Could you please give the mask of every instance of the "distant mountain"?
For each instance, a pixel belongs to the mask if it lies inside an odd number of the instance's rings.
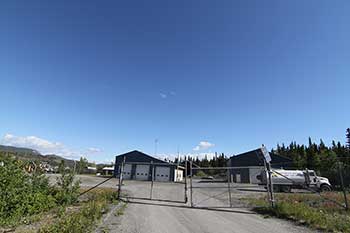
[[[18,159],[23,160],[28,160],[35,161],[46,162],[53,166],[58,166],[62,160],[66,161],[65,162],[66,166],[73,167],[75,162],[73,161],[75,160],[66,159],[60,156],[52,154],[53,155],[43,155],[41,154],[37,151],[29,148],[25,148],[9,146],[0,145],[0,154],[5,155],[10,154],[8,155],[14,156]]]
[[[40,155],[41,154],[37,151],[32,149],[19,147],[8,146],[0,145],[0,151],[6,152],[21,153],[28,153],[36,155]]]

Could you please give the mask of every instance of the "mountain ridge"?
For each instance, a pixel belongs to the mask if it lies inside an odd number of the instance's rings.
[[[20,147],[1,145],[0,146],[0,153],[4,155],[9,154],[10,154],[18,159],[23,160],[28,160],[35,161],[46,162],[53,166],[58,166],[62,160],[64,160],[66,165],[71,167],[74,166],[75,160],[67,159],[61,156],[53,154],[42,155],[41,153],[36,150],[30,148]]]

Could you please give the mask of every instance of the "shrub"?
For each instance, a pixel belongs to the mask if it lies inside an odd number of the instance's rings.
[[[201,170],[199,171],[194,175],[198,177],[204,177],[208,175],[206,174],[202,171]]]
[[[76,202],[78,198],[79,195],[80,181],[74,181],[75,175],[72,171],[66,171],[66,170],[61,172],[61,176],[57,177],[57,182],[56,187],[52,188],[52,192],[56,200],[56,203],[60,205],[68,205]]]
[[[8,158],[3,158],[2,161],[4,165],[0,167],[0,225],[17,225],[23,217],[30,216],[47,210],[55,206],[55,200],[51,194],[50,196],[50,188],[48,180],[45,176],[38,171],[31,175],[25,172],[24,168],[27,163]]]

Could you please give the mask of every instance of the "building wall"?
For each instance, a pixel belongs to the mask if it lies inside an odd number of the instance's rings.
[[[233,181],[237,183],[250,183],[249,168],[233,168],[235,169],[231,169],[230,172],[233,177]],[[237,179],[240,177],[240,180]]]
[[[125,173],[129,171],[124,170],[124,178],[126,180],[146,180],[150,181],[152,180],[153,166],[154,166],[154,172],[155,178],[154,176],[154,181],[165,181],[165,176],[160,177],[160,176],[157,178],[158,173],[162,170],[163,171],[165,170],[160,168],[168,168],[169,170],[169,175],[168,173],[164,174],[162,172],[162,175],[166,175],[167,177],[167,181],[175,181],[175,166],[170,165],[147,165],[143,164],[137,165],[139,164],[133,164],[131,165],[126,163],[126,165],[132,166],[131,167],[131,174],[125,174]],[[141,171],[137,167],[140,166],[148,166],[147,170],[148,172],[148,178],[142,177],[141,178],[141,174],[137,175],[137,170]],[[120,170],[120,166],[119,166],[115,169]],[[144,174],[145,173],[143,168],[142,170]]]

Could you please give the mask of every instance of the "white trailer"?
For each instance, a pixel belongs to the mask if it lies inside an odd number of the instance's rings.
[[[276,170],[272,170],[272,180],[274,191],[278,192],[281,191],[286,192],[290,192],[292,188],[301,188],[306,189],[304,188],[311,189],[317,191],[331,191],[332,187],[328,179],[324,177],[317,176],[314,170],[290,170],[278,169]],[[263,171],[257,177],[257,179],[260,180],[260,185],[267,185],[267,172]]]

